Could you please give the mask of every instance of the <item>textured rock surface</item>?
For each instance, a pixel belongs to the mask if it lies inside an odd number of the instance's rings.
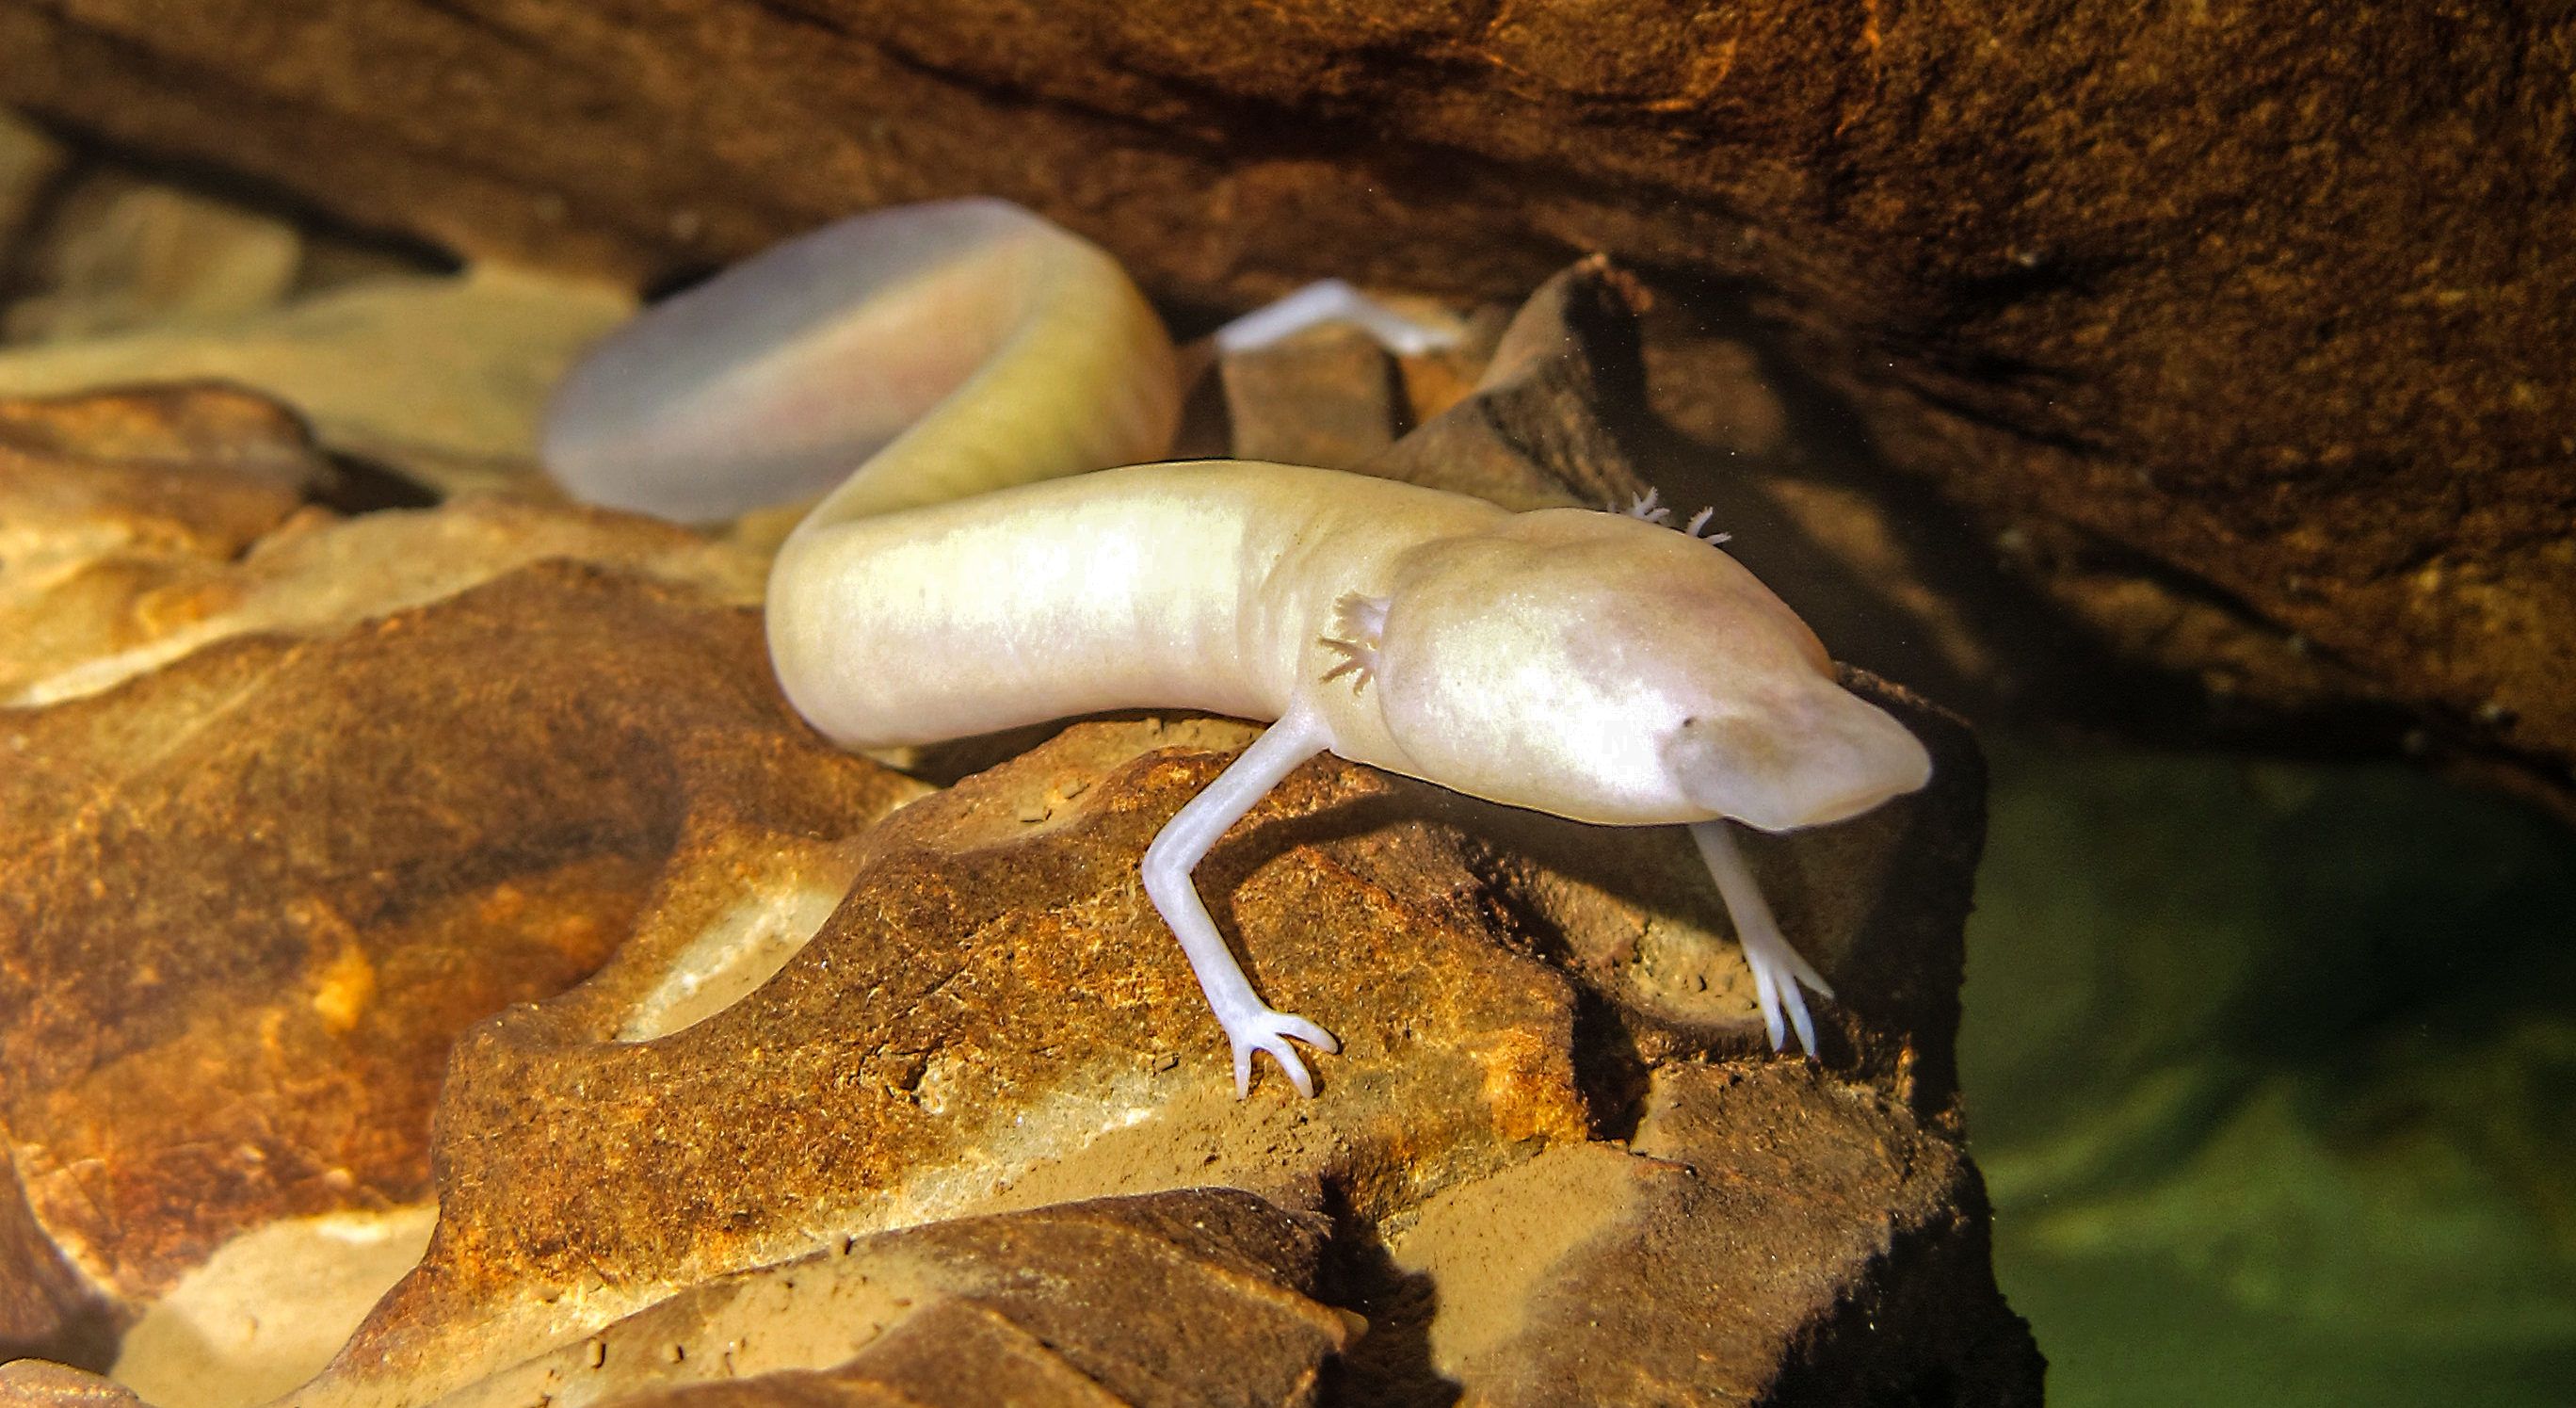
[[[280,300],[292,285],[302,253],[298,228],[286,218],[119,173],[91,176],[57,198],[47,237],[23,258],[20,282],[32,286],[0,316],[0,337],[17,342],[80,338],[156,324],[220,322],[262,310]]]
[[[554,993],[650,935],[631,936],[648,898],[663,928],[722,911],[749,881],[809,868],[837,893],[851,856],[829,844],[919,787],[819,744],[775,700],[752,616],[639,581],[560,564],[535,568],[468,596],[306,644],[261,637],[215,646],[108,695],[0,717],[0,966],[10,998],[0,1009],[1,1111],[14,1187],[96,1296],[122,1308],[147,1304],[234,1234],[282,1217],[407,1203],[428,1193],[427,1120],[455,1034],[500,1007]],[[33,1259],[0,1277],[58,1280]]]
[[[1309,1105],[1272,1079],[1242,1105],[1188,968],[1137,887],[1134,859],[1170,811],[1210,778],[1247,727],[1082,725],[1052,744],[909,807],[870,834],[851,898],[770,982],[714,1016],[648,1043],[610,1042],[662,976],[630,961],[564,1000],[487,1023],[457,1051],[440,1120],[441,1234],[421,1272],[385,1302],[347,1366],[352,1378],[460,1382],[699,1280],[801,1255],[853,1232],[1103,1191],[1224,1183],[1308,1202],[1327,1173],[1374,1216],[1402,1207],[1422,1190],[1506,1164],[1520,1148],[1582,1140],[1587,1126],[1571,1059],[1574,992],[1553,969],[1494,947],[1455,847],[1389,823],[1395,784],[1350,766],[1301,773],[1255,816],[1264,826],[1202,868],[1271,999],[1337,1028],[1348,1054],[1324,1066],[1335,1098]]]
[[[344,516],[306,499],[334,487],[335,472],[296,422],[271,402],[221,387],[199,386],[0,402],[0,703],[41,704],[97,692],[217,640],[248,633],[328,634],[370,617],[438,599],[543,558],[567,558],[626,569],[699,589],[718,602],[754,603],[767,565],[759,555],[650,520],[511,498],[471,497],[430,509]]]
[[[630,296],[602,287],[486,268],[446,277],[370,277],[281,308],[245,315],[213,326],[159,325],[110,336],[0,350],[0,395],[42,397],[131,382],[206,379],[252,388],[295,405],[327,449],[391,469],[444,493],[508,484],[524,494],[535,457],[535,426],[546,394],[576,353],[632,312]]]
[[[0,1403],[13,1408],[141,1408],[141,1401],[133,1392],[109,1380],[59,1364],[30,1360],[0,1364]]]
[[[1568,1385],[1618,1377],[1632,1402],[2008,1402],[2039,1369],[2026,1341],[1951,1312],[1991,1292],[1981,1193],[1960,1152],[1864,1090],[1833,1090],[1811,1072],[1775,1066],[1677,1066],[1658,1071],[1643,1121],[1627,1149],[1601,1143],[1551,1150],[1502,1174],[1432,1200],[1389,1248],[1397,1266],[1445,1288],[1440,1313],[1428,1329],[1432,1365],[1494,1404],[1561,1404]]]
[[[188,584],[203,636],[159,634],[152,590],[92,592],[110,671],[0,714],[0,977],[29,1000],[0,1008],[9,1179],[0,1212],[0,1322],[14,1344],[105,1366],[162,1408],[231,1408],[268,1399],[342,1352],[292,1400],[317,1405],[675,1398],[754,1402],[1418,1402],[1526,1398],[1552,1380],[1596,1402],[1829,1398],[1856,1384],[2035,1402],[2038,1361],[1985,1271],[1981,1194],[1958,1146],[1954,995],[1983,774],[1957,721],[1861,676],[1936,752],[1937,785],[1847,825],[1751,849],[1767,894],[1845,1000],[1821,1007],[1822,1064],[1771,1056],[1721,907],[1680,836],[1551,822],[1325,758],[1284,783],[1199,870],[1200,885],[1266,995],[1339,1033],[1311,1102],[1269,1073],[1241,1103],[1193,979],[1136,881],[1144,842],[1253,732],[1229,721],[1131,716],[930,752],[924,785],[824,747],[783,712],[742,597],[741,549],[618,517],[482,499],[344,517],[306,501],[331,479],[290,420],[235,393],[174,391],[0,406],[24,500],[50,506],[28,601],[135,561]],[[1267,360],[1340,367],[1236,398],[1240,430],[1341,443],[1370,469],[1541,503],[1626,498],[1642,481],[1592,408],[1637,396],[1630,284],[1595,264],[1561,275],[1492,338],[1489,368],[1305,345]],[[1597,1298],[1690,1308],[1584,1325]],[[1629,1358],[1551,1348],[1608,1332],[1645,1357]],[[23,1385],[41,1403],[99,1387],[59,1377]],[[1499,1262],[1459,1247],[1495,1235],[1526,1243]]]
[[[542,1397],[696,1408],[812,1401],[871,1404],[1300,1404],[1312,1402],[1324,1365],[1360,1328],[1313,1298],[1329,1223],[1319,1216],[1286,1213],[1246,1193],[1211,1188],[1072,1203],[856,1237],[815,1255],[703,1283],[564,1349],[519,1364],[452,1399],[458,1408],[511,1405]]]
[[[2427,741],[2570,804],[2576,706],[2557,684],[2576,669],[2576,445],[2565,311],[2576,288],[2568,151],[2570,19],[2547,6],[2101,10],[1806,3],[1725,11],[1655,0],[1525,9],[1453,1],[1404,9],[1210,0],[1160,7],[833,1],[763,6],[298,0],[169,10],[135,0],[64,6],[0,4],[0,48],[44,57],[0,74],[0,97],[119,139],[249,170],[373,223],[422,232],[460,249],[632,272],[715,263],[859,206],[973,191],[1019,198],[1104,239],[1166,295],[1234,305],[1319,273],[1496,296],[1591,248],[1658,270],[1693,320],[1751,324],[1823,433],[1935,480],[2065,609],[2127,652],[2202,671],[2279,706],[2382,697],[2413,713]]]
[[[638,998],[669,986],[656,964],[628,959],[566,998],[485,1024],[458,1050],[440,1116],[441,1231],[420,1271],[388,1297],[313,1403],[354,1402],[469,1383],[703,1280],[806,1254],[853,1232],[1108,1192],[1226,1183],[1298,1208],[1324,1197],[1368,1226],[1406,1218],[1426,1197],[1512,1168],[1546,1148],[1579,1149],[1673,1050],[1757,1052],[1750,976],[1704,931],[1691,1012],[1663,1012],[1649,1042],[1621,1019],[1584,1023],[1580,992],[1528,949],[1629,950],[1612,977],[1643,971],[1635,929],[1707,919],[1664,911],[1674,854],[1616,841],[1520,863],[1536,885],[1605,897],[1572,931],[1507,918],[1539,907],[1470,863],[1508,845],[1509,817],[1338,762],[1300,771],[1200,872],[1269,997],[1335,1029],[1345,1052],[1322,1060],[1326,1097],[1300,1102],[1272,1078],[1240,1105],[1186,966],[1137,890],[1133,860],[1164,816],[1216,772],[1243,725],[1080,724],[1045,746],[905,809],[869,833],[852,897],[767,983],[719,1013],[645,1044],[603,1040],[632,1030]],[[1915,1268],[1818,1246],[1880,1237],[1890,1216],[1976,1218],[1950,1165],[1859,1179],[1818,1117],[1848,1104],[1947,1107],[1948,1089],[1915,1079],[1949,1062],[1939,1034],[1879,1028],[1836,1007],[1827,1014],[1838,1077],[1799,1080],[1766,1096],[1771,1122],[1744,1140],[1773,1151],[1761,1171],[1811,1219],[1751,1218],[1728,1247],[1754,1266],[1798,1266],[1805,1296],[1744,1310],[1705,1341],[1735,1343],[1740,1374],[1779,1373],[1786,1343],[1850,1297],[1899,1293]],[[1764,881],[1829,975],[1893,993],[1936,988],[1954,956],[1873,950],[1841,870],[1803,872],[1766,855]],[[1512,1194],[1491,1193],[1528,1227],[1570,1216],[1581,1200]],[[1884,857],[1921,843],[1895,818],[1840,845]]]
[[[41,681],[186,626],[195,589],[221,576],[252,544],[289,522],[328,478],[328,468],[295,420],[272,402],[215,387],[96,394],[53,402],[0,399],[0,700],[14,699]]]

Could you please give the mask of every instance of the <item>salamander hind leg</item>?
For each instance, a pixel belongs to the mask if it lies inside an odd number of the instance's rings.
[[[1313,1096],[1316,1086],[1293,1043],[1303,1042],[1327,1053],[1338,1050],[1337,1040],[1314,1022],[1270,1008],[1257,996],[1195,889],[1191,872],[1220,836],[1296,766],[1325,748],[1325,734],[1312,720],[1293,715],[1272,726],[1212,783],[1178,811],[1147,848],[1142,867],[1143,883],[1156,908],[1180,942],[1207,1001],[1231,1045],[1238,1098],[1248,1097],[1254,1052],[1268,1052],[1301,1095]]]
[[[1834,993],[1821,975],[1783,936],[1725,820],[1696,823],[1689,828],[1727,906],[1747,963],[1753,974],[1769,1040],[1775,1052],[1785,1047],[1784,1013],[1802,1048],[1811,1055],[1818,1051],[1813,1023],[1800,985],[1830,999]]]
[[[1408,317],[1366,296],[1344,280],[1328,279],[1306,285],[1221,327],[1214,336],[1219,349],[1226,352],[1241,352],[1272,345],[1309,328],[1329,323],[1346,323],[1359,327],[1386,349],[1400,356],[1417,356],[1461,341],[1461,330]]]

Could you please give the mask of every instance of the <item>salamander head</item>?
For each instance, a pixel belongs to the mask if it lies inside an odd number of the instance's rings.
[[[1773,831],[1838,821],[1925,785],[1930,755],[1901,723],[1839,686],[1824,647],[1795,614],[1728,554],[1688,536],[1632,517],[1573,509],[1520,514],[1486,533],[1429,542],[1403,559],[1372,657],[1371,684],[1390,735],[1424,778],[1473,795],[1587,821],[1636,824],[1702,821],[1719,815]]]

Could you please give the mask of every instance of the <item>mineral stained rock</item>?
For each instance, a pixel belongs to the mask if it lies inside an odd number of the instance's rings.
[[[1226,846],[1202,873],[1230,910],[1269,999],[1336,1027],[1345,1043],[1330,1107],[1312,1106],[1271,1080],[1242,1104],[1186,964],[1137,888],[1133,860],[1173,806],[1208,780],[1248,728],[1148,723],[1079,726],[1045,747],[907,808],[871,833],[851,897],[767,984],[705,1020],[645,1043],[602,1040],[627,1024],[634,965],[544,1009],[521,1009],[479,1029],[457,1051],[440,1119],[441,1236],[421,1270],[382,1305],[324,1402],[395,1376],[418,1387],[464,1381],[698,1281],[805,1254],[851,1233],[1089,1193],[1225,1184],[1312,1206],[1327,1174],[1373,1217],[1399,1210],[1422,1190],[1505,1165],[1525,1149],[1583,1140],[1587,1127],[1571,1057],[1574,994],[1561,973],[1494,945],[1455,845],[1391,823],[1401,788],[1354,767],[1303,774],[1266,806],[1251,844]]]
[[[1650,897],[1671,855],[1614,843],[1528,862],[1543,882],[1601,897],[1568,935],[1477,872],[1511,835],[1492,808],[1459,809],[1430,789],[1336,762],[1298,773],[1200,871],[1271,1001],[1322,1020],[1344,1043],[1322,1066],[1330,1092],[1308,1103],[1268,1078],[1241,1104],[1187,967],[1137,890],[1133,861],[1156,826],[1250,735],[1243,725],[1149,721],[1080,724],[1034,751],[906,808],[870,831],[850,899],[763,986],[700,1021],[645,1042],[623,1040],[637,999],[669,984],[654,964],[625,962],[571,994],[484,1023],[457,1050],[439,1114],[440,1231],[421,1267],[379,1306],[336,1369],[299,1400],[326,1405],[450,1391],[520,1367],[697,1284],[808,1256],[850,1234],[1116,1192],[1228,1184],[1290,1209],[1333,1208],[1367,1226],[1403,1224],[1444,1190],[1478,1189],[1498,1235],[1556,1224],[1588,1201],[1547,1184],[1489,1183],[1550,1150],[1590,1150],[1676,1184],[1673,1227],[1703,1215],[1731,1227],[1721,1251],[1750,1268],[1794,1268],[1795,1294],[1727,1300],[1672,1326],[1700,1350],[1733,1344],[1724,1373],[1685,1353],[1661,1371],[1696,1395],[1789,1372],[1788,1346],[1852,1301],[1917,1297],[1907,1227],[1929,1219],[1943,1276],[1964,1298],[1914,1306],[1911,1332],[1876,1345],[1925,1376],[1952,1360],[2026,1382],[2027,1336],[1974,1305],[1984,1263],[1973,1174],[1909,1106],[1941,1121],[1949,1096],[1920,1077],[1948,1059],[1919,1033],[1855,1031],[1868,1017],[1833,1008],[1837,1074],[1767,1084],[1747,973],[1711,941],[1695,1009],[1586,1018],[1577,989],[1528,945],[1629,954],[1607,967],[1645,983],[1638,930],[1674,923]],[[1938,987],[1952,956],[1874,950],[1868,913],[1836,905],[1843,874],[1804,873],[1771,857],[1763,876],[1829,973],[1866,970],[1893,991]],[[1713,1161],[1760,1149],[1759,1166],[1716,1179],[1765,1181],[1788,1213],[1719,1215],[1700,1174],[1653,1173],[1634,1155],[1588,1141],[1596,1113],[1642,1097],[1639,1155]],[[1745,1101],[1757,1128],[1729,1142],[1652,1133],[1681,1118],[1648,1081],[1716,1081],[1688,1109]],[[1848,843],[1868,875],[1960,796],[1919,800]],[[1483,1291],[1516,1305],[1583,1263],[1542,1258],[1547,1274]],[[1658,1305],[1666,1275],[1703,1285],[1691,1256],[1632,1269]],[[1740,1054],[1722,1067],[1653,1061],[1653,1050]],[[1628,1254],[1583,1237],[1560,1249],[1627,1263]],[[2003,1362],[1950,1342],[2019,1344]],[[1487,1278],[1470,1270],[1449,1294],[1472,1301]],[[1434,1365],[1482,1385],[1479,1360]],[[1856,1167],[1854,1149],[1885,1148],[1886,1163]],[[1879,1110],[1858,1133],[1844,1129],[1852,1109]]]
[[[622,568],[704,591],[713,601],[756,602],[767,563],[761,556],[660,522],[519,498],[473,496],[434,508],[345,515],[310,500],[337,477],[302,425],[271,401],[217,385],[195,385],[19,400],[0,396],[0,704],[36,705],[95,693],[218,640],[251,633],[327,635],[374,616],[439,599],[541,559],[563,558]]]
[[[0,340],[15,343],[86,338],[139,326],[220,322],[271,307],[291,289],[302,252],[298,228],[287,218],[124,173],[99,173],[79,182],[57,200],[45,241],[24,256],[22,281],[36,285],[0,314]]]
[[[10,1266],[0,1270],[13,1346],[38,1349],[97,1311],[66,1311],[62,1253],[83,1297],[130,1317],[237,1234],[281,1218],[400,1205],[430,1193],[427,1122],[455,1035],[497,1009],[556,993],[624,950],[651,947],[654,925],[729,915],[763,892],[814,884],[836,898],[855,856],[835,841],[921,788],[813,739],[769,689],[755,617],[671,587],[559,562],[533,568],[462,597],[304,642],[261,635],[211,646],[118,690],[37,710],[0,711],[0,978],[0,1125],[7,1137]],[[51,1312],[17,1305],[19,1286],[43,1287]]]
[[[1551,1150],[1495,1177],[1433,1199],[1389,1248],[1397,1266],[1443,1286],[1443,1304],[1428,1333],[1433,1364],[1493,1404],[1561,1404],[1567,1385],[1619,1375],[1632,1401],[1993,1402],[2008,1401],[2037,1364],[2010,1328],[1951,1314],[1951,1306],[1981,1298],[1990,1280],[1981,1193],[1960,1151],[1864,1088],[1833,1093],[1811,1072],[1776,1066],[1671,1066],[1657,1073],[1644,1118],[1626,1151],[1599,1143]],[[1767,1339],[1792,1325],[1808,1332],[1802,1344]],[[1862,1205],[1885,1212],[1883,1223],[1850,1217]],[[1559,1217],[1532,1220],[1533,1208],[1558,1209]]]
[[[241,0],[197,6],[3,2],[0,99],[111,139],[255,174],[371,225],[419,232],[460,250],[633,274],[704,268],[859,207],[970,192],[1017,198],[1106,242],[1166,297],[1236,308],[1314,275],[1490,296],[1515,294],[1573,255],[1600,249],[1655,272],[1692,324],[1754,330],[1833,435],[1937,484],[2017,566],[2118,647],[2293,707],[2360,698],[2409,710],[2426,742],[2575,808],[2576,704],[2558,684],[2576,671],[2576,386],[2565,377],[2576,262],[2566,69],[2576,23],[2550,6],[2157,8],[1797,3],[1727,8],[1653,0],[1561,6],[1417,5],[850,0],[748,6],[592,5],[560,0]],[[2300,659],[2249,669],[2249,641],[2287,642]]]
[[[0,400],[0,700],[15,699],[42,681],[179,628],[189,612],[153,609],[154,600],[178,602],[300,511],[329,473],[297,421],[272,401],[216,388],[99,394],[58,402]]]
[[[12,1408],[144,1408],[143,1401],[132,1391],[108,1379],[57,1363],[31,1359],[0,1363],[0,1403]]]
[[[1314,1298],[1330,1223],[1316,1214],[1290,1214],[1238,1190],[1203,1188],[1074,1202],[855,1237],[810,1256],[704,1282],[596,1334],[484,1380],[450,1401],[458,1408],[500,1408],[541,1398],[694,1408],[807,1401],[897,1405],[1311,1404],[1327,1361],[1354,1338],[1359,1326]]]
[[[154,325],[115,335],[0,348],[0,396],[47,397],[130,383],[206,380],[255,389],[295,406],[322,448],[398,474],[441,495],[503,486],[525,494],[535,461],[536,423],[547,393],[577,353],[632,312],[632,296],[594,283],[536,276],[509,268],[480,267],[453,275],[377,274],[280,306],[210,323]]]

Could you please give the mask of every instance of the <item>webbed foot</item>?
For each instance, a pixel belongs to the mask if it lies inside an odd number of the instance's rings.
[[[1248,1098],[1254,1052],[1268,1052],[1301,1096],[1312,1097],[1315,1093],[1314,1081],[1292,1042],[1303,1042],[1327,1054],[1339,1051],[1337,1039],[1309,1020],[1262,1006],[1245,1015],[1219,1018],[1231,1044],[1238,1099]]]

